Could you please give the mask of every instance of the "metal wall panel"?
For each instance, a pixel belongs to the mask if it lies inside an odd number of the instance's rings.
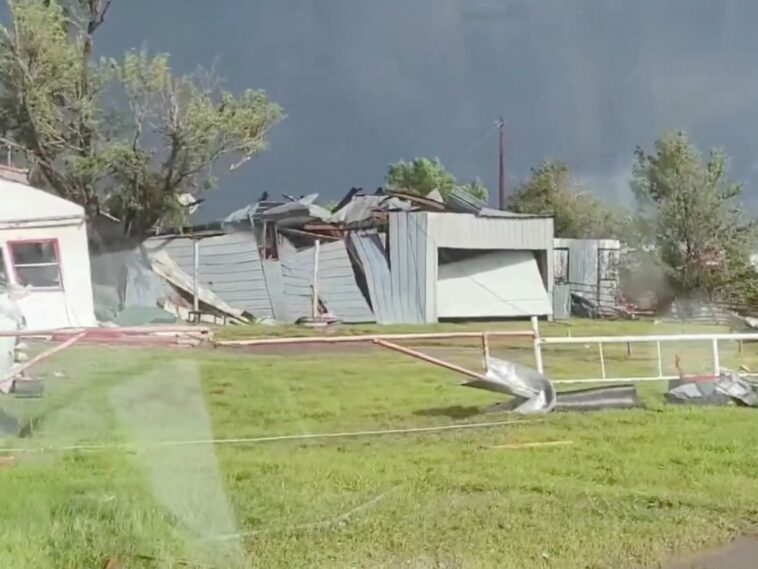
[[[383,324],[403,323],[402,313],[399,309],[399,304],[393,295],[392,278],[387,257],[378,233],[356,232],[349,237],[351,244],[359,260],[364,272],[366,283],[374,314],[378,323]]]
[[[297,252],[290,252],[280,260],[281,265],[283,288],[283,293],[287,303],[287,320],[293,322],[302,317],[310,316],[312,311],[312,262],[311,266],[311,273],[308,273]]]
[[[238,232],[199,240],[199,269],[198,278],[201,285],[210,289],[231,306],[248,312],[257,317],[275,317],[265,278],[256,240],[251,232]],[[147,250],[160,249],[166,251],[185,273],[192,277],[194,270],[193,240],[188,237],[182,237],[171,239],[154,238],[145,243]]]
[[[440,318],[460,318],[517,317],[545,316],[552,314],[552,301],[546,290],[535,253],[531,251],[496,251],[483,253],[441,265],[437,284],[438,314]]]
[[[559,238],[554,240],[555,248],[566,252],[567,260],[563,261],[568,264],[568,281],[572,292],[580,294],[600,304],[608,305],[613,303],[618,290],[618,261],[621,246],[618,240],[572,239]]]
[[[515,250],[553,250],[553,220],[549,218],[484,218],[466,214],[444,213],[429,213],[428,215],[434,222],[437,228],[435,236],[436,247],[467,249]]]
[[[343,240],[320,245],[318,277],[319,297],[330,312],[345,323],[361,323],[376,322],[375,317],[357,284],[353,268]],[[294,296],[299,308],[303,302],[303,298],[307,298],[310,304],[312,295],[313,265],[314,252],[311,247],[286,256],[282,260],[282,268],[286,294]]]
[[[436,292],[437,248],[433,246],[433,236],[430,232],[433,226],[430,222],[430,214],[422,212],[398,212],[390,214],[389,232],[390,268],[391,272],[392,296],[403,323],[421,323],[436,322]]]
[[[555,284],[553,291],[553,317],[557,320],[564,320],[570,318],[571,312],[571,304],[570,285],[566,284]]]

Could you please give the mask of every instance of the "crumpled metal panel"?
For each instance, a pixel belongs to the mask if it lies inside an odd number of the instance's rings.
[[[694,381],[678,380],[670,382],[670,388],[666,396],[667,402],[679,404],[724,406],[734,402],[742,406],[758,407],[758,386],[748,381],[736,374],[726,374],[712,380],[702,381]]]
[[[367,287],[373,311],[378,324],[389,324],[402,323],[402,314],[399,308],[399,304],[393,296],[392,279],[387,257],[378,233],[356,232],[350,236],[350,242],[357,256],[364,273]]]
[[[409,210],[411,205],[400,199],[383,195],[373,196],[356,196],[352,200],[339,210],[330,215],[326,221],[330,223],[342,223],[349,224],[364,221],[371,219],[375,211],[388,211]]]
[[[495,358],[489,357],[487,361],[487,370],[483,379],[478,379],[466,382],[465,386],[511,395],[516,399],[508,404],[508,410],[524,414],[546,413],[552,410],[556,404],[556,392],[554,386],[544,375],[533,369]]]
[[[629,409],[643,406],[633,385],[620,385],[599,387],[568,392],[557,393],[553,383],[537,370],[495,358],[489,357],[487,361],[487,371],[484,378],[466,382],[465,386],[514,396],[513,400],[496,405],[493,410],[502,411],[511,411],[523,414],[535,414],[553,411],[588,411],[608,409]]]

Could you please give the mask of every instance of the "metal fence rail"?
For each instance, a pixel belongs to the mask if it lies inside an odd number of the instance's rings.
[[[720,343],[734,341],[758,341],[758,333],[707,333],[702,334],[642,335],[620,336],[554,337],[541,337],[535,334],[535,358],[538,371],[545,373],[542,358],[542,346],[548,345],[597,344],[599,361],[600,377],[596,378],[554,380],[555,383],[614,383],[656,381],[678,379],[680,376],[664,375],[661,345],[665,343],[680,342],[705,342],[710,345],[713,374],[718,376],[721,372]],[[606,371],[604,345],[609,344],[630,344],[639,343],[656,344],[657,375],[634,377],[608,377]],[[753,373],[744,373],[749,376],[758,376]]]

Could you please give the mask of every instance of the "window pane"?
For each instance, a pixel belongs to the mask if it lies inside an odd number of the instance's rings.
[[[55,247],[53,242],[38,242],[36,243],[17,243],[11,245],[13,261],[15,265],[19,265],[45,263],[57,263],[57,257]]]
[[[22,286],[45,287],[61,287],[60,274],[57,265],[51,265],[49,266],[27,267],[16,267],[16,271],[19,282]]]

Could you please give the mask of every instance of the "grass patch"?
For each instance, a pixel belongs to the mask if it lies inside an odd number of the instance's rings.
[[[479,430],[368,438],[273,442],[251,445],[156,447],[155,442],[443,425],[504,419],[482,413],[498,397],[456,386],[457,376],[390,352],[368,351],[268,355],[221,351],[166,351],[73,347],[39,369],[51,378],[45,399],[34,401],[2,400],[3,408],[35,422],[31,438],[2,440],[4,446],[29,447],[120,442],[134,448],[18,455],[18,466],[0,470],[1,532],[0,567],[30,568],[98,567],[105,556],[117,555],[123,568],[176,567],[180,558],[220,567],[503,568],[655,568],[662,559],[723,542],[758,524],[754,410],[670,408],[660,404],[661,384],[645,385],[644,397],[654,404],[650,410],[550,415],[531,423]],[[546,366],[553,376],[577,377],[597,371],[595,346],[546,349]],[[543,333],[609,334],[642,332],[642,323],[599,323],[543,326]],[[653,351],[639,349],[629,359],[623,348],[606,354],[607,365],[627,375],[651,370]],[[474,367],[481,356],[466,342],[454,346],[432,344],[425,348]],[[533,358],[529,343],[499,342],[494,355],[529,364]],[[748,344],[741,355],[735,349],[721,356],[726,365],[758,366],[758,349]],[[665,359],[671,366],[675,350],[695,367],[710,354],[700,346],[672,346]],[[492,449],[499,444],[572,439],[571,446],[517,450]],[[647,324],[659,333],[667,325]]]

